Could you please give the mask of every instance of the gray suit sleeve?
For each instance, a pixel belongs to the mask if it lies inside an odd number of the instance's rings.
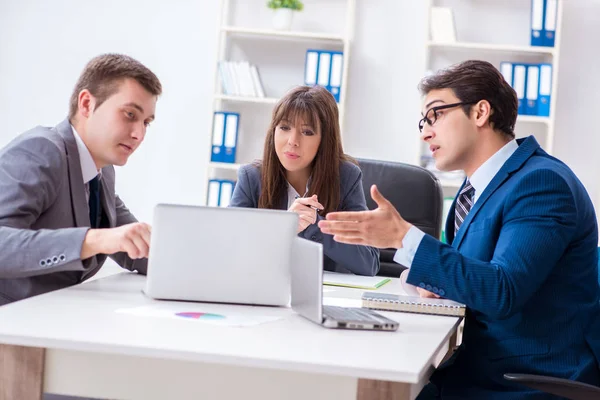
[[[369,246],[345,244],[336,242],[331,235],[323,234],[317,224],[323,217],[317,214],[317,222],[307,227],[300,235],[306,239],[323,243],[323,250],[325,255],[334,261],[355,274],[360,275],[372,276],[376,275],[380,268],[379,249]],[[341,202],[339,211],[362,211],[367,210],[366,201],[364,195],[362,183],[362,172],[356,167],[357,173],[355,178],[349,182],[350,188]]]
[[[72,271],[85,270],[80,257],[83,240],[89,228],[33,229],[34,224],[56,200],[58,191],[68,175],[66,161],[58,147],[47,138],[33,137],[7,147],[0,158],[0,242],[2,246],[0,253],[0,279],[22,278],[64,271]]]
[[[147,270],[148,258],[132,259],[124,252],[120,252],[110,255],[110,256],[114,261],[122,267],[131,271],[136,271],[143,275],[147,275]],[[116,215],[116,227],[137,222],[138,221],[125,205],[121,199],[117,196],[115,197]]]
[[[239,169],[237,182],[235,186],[229,206],[229,207],[258,208],[258,198],[252,195],[255,191],[251,184],[251,180],[249,174],[256,175],[252,178],[260,180],[259,172],[257,168],[251,165],[244,165]]]

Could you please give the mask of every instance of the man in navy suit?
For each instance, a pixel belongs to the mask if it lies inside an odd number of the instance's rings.
[[[394,260],[409,267],[407,282],[419,287],[422,296],[444,297],[466,304],[468,308],[462,344],[449,360],[436,371],[418,399],[547,399],[549,395],[503,380],[503,373],[529,373],[565,378],[600,386],[600,289],[598,283],[598,229],[593,205],[581,182],[566,165],[542,150],[533,136],[516,140],[514,133],[518,107],[517,95],[495,67],[485,61],[466,61],[423,79],[420,88],[424,96],[423,117],[419,124],[422,138],[429,146],[438,169],[444,171],[463,170],[467,178],[460,189],[448,216],[446,225],[447,245],[425,234],[402,218],[389,202],[373,186],[370,193],[379,206],[374,211],[330,213],[319,225],[323,233],[333,234],[341,242],[399,249]]]

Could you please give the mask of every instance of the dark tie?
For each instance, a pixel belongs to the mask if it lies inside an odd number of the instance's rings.
[[[89,182],[89,210],[90,224],[91,228],[98,228],[100,220],[100,198],[99,179],[98,175]]]
[[[455,235],[457,234],[460,227],[466,218],[471,209],[473,205],[473,197],[475,190],[468,180],[467,180],[465,185],[459,194],[455,207]]]

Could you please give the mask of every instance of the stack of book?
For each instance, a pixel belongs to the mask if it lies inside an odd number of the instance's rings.
[[[256,66],[252,65],[245,61],[240,62],[226,61],[219,61],[218,68],[223,91],[226,95],[264,98],[265,94],[259,74]]]

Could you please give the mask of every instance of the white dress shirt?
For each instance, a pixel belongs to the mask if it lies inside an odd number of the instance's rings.
[[[495,176],[500,170],[506,162],[518,148],[517,142],[513,139],[482,164],[472,175],[469,180],[475,191],[473,199],[474,204]],[[394,261],[407,267],[410,268],[417,250],[425,234],[424,232],[412,225],[402,241],[403,248],[397,250],[394,257]]]
[[[82,173],[83,178],[83,182],[86,190],[86,201],[89,202],[89,182],[99,174],[101,179],[101,171],[98,170],[92,157],[91,154],[75,128],[71,125],[77,145]]]
[[[296,198],[303,197],[305,197],[309,190],[309,186],[311,181],[311,179],[309,178],[303,195],[300,195],[291,184],[290,185],[288,181],[288,188],[287,193],[288,199],[287,208],[289,209],[294,202]]]

